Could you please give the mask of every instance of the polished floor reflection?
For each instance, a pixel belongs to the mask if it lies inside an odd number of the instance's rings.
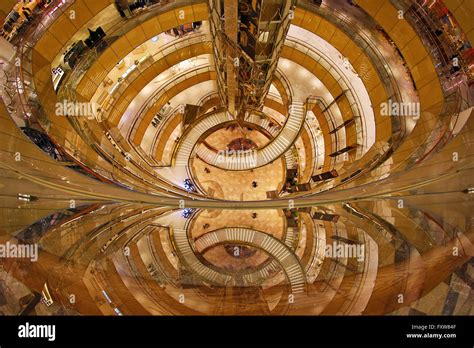
[[[7,276],[5,299],[17,296],[12,290],[19,287],[40,288],[45,284],[54,296],[54,305],[49,309],[59,313],[146,315],[245,314],[338,314],[386,314],[390,313],[471,314],[473,309],[470,288],[472,284],[472,260],[474,235],[472,230],[462,230],[465,226],[446,222],[438,203],[417,204],[415,195],[414,203],[409,197],[401,209],[396,200],[390,199],[281,210],[215,210],[158,208],[147,205],[115,203],[99,203],[87,204],[48,215],[14,237],[3,235],[2,243],[40,246],[37,259],[11,260],[3,265]],[[15,303],[10,301],[2,307],[6,310],[15,311]],[[461,208],[466,204],[459,201],[460,192],[452,201]]]

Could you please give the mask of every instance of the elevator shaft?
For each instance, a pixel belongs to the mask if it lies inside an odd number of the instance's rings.
[[[218,88],[221,101],[228,109],[229,113],[239,120],[243,120],[247,110],[259,110],[263,107],[264,99],[268,93],[290,23],[293,17],[296,0],[209,0],[209,6],[210,28],[213,41],[213,51],[216,67]]]

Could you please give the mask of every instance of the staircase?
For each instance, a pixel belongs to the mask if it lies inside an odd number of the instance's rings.
[[[303,124],[305,116],[304,113],[304,104],[301,102],[294,102],[291,106],[289,116],[283,128],[276,138],[259,152],[259,156],[258,160],[260,166],[271,162],[286,152],[296,139]]]
[[[262,248],[273,256],[282,266],[289,280],[290,285],[292,294],[300,293],[304,291],[305,278],[304,273],[299,262],[297,258],[291,250],[283,245],[281,242],[274,238],[267,235],[261,244]]]
[[[231,155],[221,155],[208,148],[203,144],[199,145],[196,150],[196,154],[207,163],[219,168],[229,170],[247,170],[262,166],[272,162],[277,159],[282,155],[285,155],[288,169],[295,168],[297,164],[291,151],[288,151],[298,136],[305,119],[304,102],[294,102],[291,106],[288,118],[283,128],[279,129],[279,127],[270,125],[271,121],[254,114],[247,116],[246,121],[250,123],[254,123],[262,127],[275,137],[271,142],[261,149],[256,151],[249,151]],[[205,117],[192,127],[187,133],[183,135],[183,139],[180,143],[176,152],[175,159],[175,166],[187,166],[192,152],[195,145],[205,132],[211,128],[230,120],[230,116],[225,112],[218,112]]]
[[[179,144],[175,156],[175,166],[187,166],[192,152],[195,145],[204,133],[210,129],[223,123],[230,121],[231,119],[227,112],[220,112],[214,113],[204,117],[195,124],[189,127],[187,132],[183,135],[182,140]]]
[[[235,227],[233,228],[226,228],[210,232],[199,238],[195,243],[195,248],[198,253],[202,252],[213,245],[220,243],[228,242],[245,243],[256,246],[273,256],[274,260],[263,268],[257,271],[243,275],[243,278],[248,285],[255,285],[260,284],[282,268],[288,278],[293,295],[304,291],[305,277],[304,272],[299,260],[292,250],[288,245],[293,245],[295,238],[295,228],[288,228],[285,244],[276,238],[265,233],[241,227]]]
[[[185,229],[173,229],[173,236],[178,255],[179,257],[190,269],[192,271],[202,278],[214,284],[222,285],[226,285],[232,278],[231,276],[220,273],[210,268],[204,264],[197,258],[192,249],[188,239],[187,232]]]
[[[289,169],[296,169],[298,165],[298,162],[297,162],[293,153],[290,148],[284,155],[286,164],[286,168]]]
[[[288,227],[285,239],[285,244],[291,248],[292,248],[295,241],[297,237],[298,228],[294,227]]]

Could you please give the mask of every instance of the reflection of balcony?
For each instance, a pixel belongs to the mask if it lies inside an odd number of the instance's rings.
[[[423,6],[419,1],[393,0],[393,1],[399,8],[403,9],[405,18],[409,21],[415,31],[427,47],[431,47],[431,57],[435,62],[435,68],[437,69],[439,77],[442,81],[443,89],[449,89],[452,85],[452,78],[454,65],[453,58],[458,57],[459,70],[464,69],[468,70],[469,68],[464,66],[465,64],[460,55],[460,51],[455,47],[458,43],[453,40],[443,29],[443,21],[436,19],[439,15],[427,11],[427,5]],[[457,30],[462,31],[458,27]]]
[[[274,271],[278,270],[278,264],[282,267],[289,281],[291,287],[294,294],[301,292],[303,290],[305,283],[304,273],[302,272],[300,262],[293,252],[291,248],[272,236],[266,233],[245,228],[237,227],[233,227],[209,232],[197,239],[194,243],[194,252],[183,240],[179,246],[185,248],[181,252],[184,257],[191,257],[190,260],[196,257],[193,252],[202,253],[207,249],[215,245],[225,243],[240,243],[262,249],[273,257],[277,263],[273,262],[269,263],[263,268],[257,271],[245,274],[243,277],[248,286],[258,284],[266,280],[270,275],[274,275]],[[212,272],[205,270],[201,266],[195,269],[203,276],[210,276]],[[294,234],[292,229],[287,232],[287,238],[286,242],[293,243]],[[181,240],[181,235],[186,234],[185,230],[178,232]],[[212,280],[218,280],[214,276]],[[195,265],[194,262],[189,265]],[[190,243],[187,239],[186,243]]]

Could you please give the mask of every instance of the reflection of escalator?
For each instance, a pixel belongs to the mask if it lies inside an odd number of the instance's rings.
[[[21,127],[22,130],[34,143],[55,160],[63,162],[69,161],[68,155],[63,152],[60,148],[56,147],[54,143],[50,139],[48,135],[32,128],[26,127]]]
[[[65,152],[60,148],[55,145],[51,140],[48,135],[37,130],[32,128],[26,127],[21,127],[22,131],[31,139],[33,143],[41,149],[47,154],[55,160],[60,162],[64,162],[67,167],[76,171],[91,178],[99,181],[106,182],[110,183],[111,181],[101,177],[97,176],[94,172],[87,168],[74,162],[72,158]],[[118,184],[121,186],[125,187],[125,186]]]
[[[84,214],[96,208],[98,206],[94,204],[92,205],[88,205],[56,212],[41,219],[37,221],[23,230],[17,234],[16,238],[20,241],[24,243],[35,243],[43,237],[46,232],[55,226],[63,223],[72,217],[80,214]]]

